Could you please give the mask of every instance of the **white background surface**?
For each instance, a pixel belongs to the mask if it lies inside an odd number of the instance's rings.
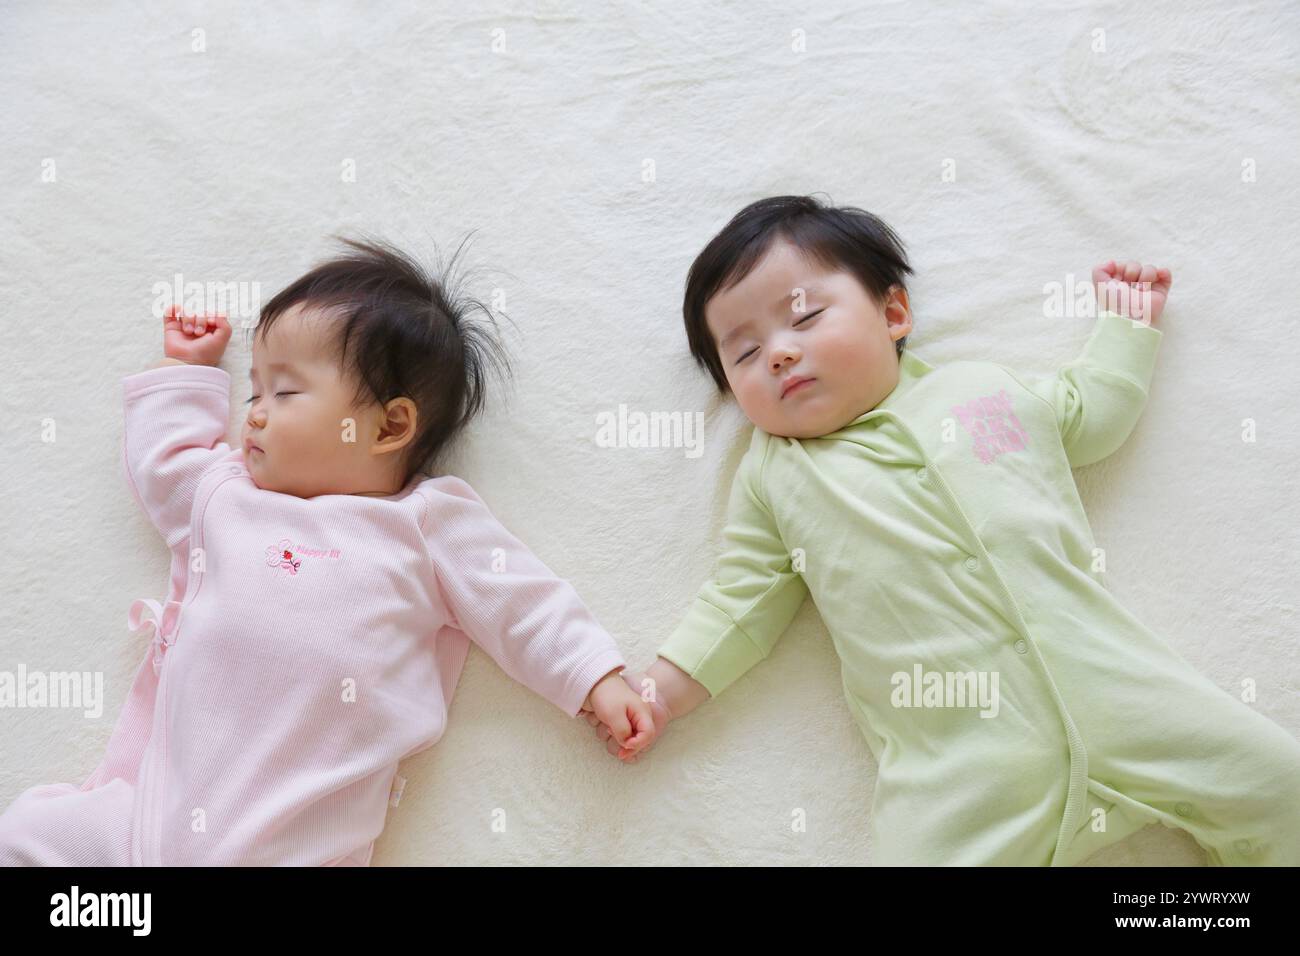
[[[685,271],[700,247],[744,204],[768,194],[820,192],[879,214],[901,234],[914,264],[912,349],[932,364],[972,357],[1046,373],[1078,354],[1092,320],[1046,317],[1044,285],[1088,281],[1091,266],[1114,256],[1170,266],[1175,280],[1151,401],[1131,440],[1112,458],[1076,474],[1117,597],[1227,692],[1255,680],[1258,710],[1300,735],[1298,640],[1296,295],[1300,12],[1284,2],[1037,5],[759,4],[660,3],[628,9],[574,3],[454,5],[203,6],[9,4],[0,15],[0,304],[3,320],[0,668],[102,670],[107,701],[97,722],[71,710],[0,710],[0,806],[36,783],[83,780],[98,762],[144,646],[124,625],[132,599],[166,594],[167,549],[131,499],[120,472],[121,379],[162,357],[154,282],[260,281],[263,301],[334,248],[329,233],[371,230],[427,257],[477,229],[466,260],[481,269],[474,291],[504,291],[517,377],[473,428],[452,462],[505,523],[578,590],[636,667],[646,666],[715,564],[726,492],[750,426],[689,359],[679,311]],[[866,863],[874,764],[845,707],[834,650],[809,603],[768,661],[674,727],[636,767],[608,757],[585,722],[567,718],[473,649],[441,744],[403,765],[406,789],[379,842],[373,863]],[[597,448],[596,415],[619,407],[705,414],[705,451]],[[1154,825],[1089,862],[1200,865],[1205,856],[1186,834]],[[247,350],[237,337],[222,364],[234,376],[233,426],[246,396]],[[490,831],[494,809],[506,811],[507,833]],[[791,832],[794,809],[807,811],[807,832]],[[57,442],[41,442],[43,420],[56,421]],[[1242,442],[1243,419],[1254,420],[1258,441]]]

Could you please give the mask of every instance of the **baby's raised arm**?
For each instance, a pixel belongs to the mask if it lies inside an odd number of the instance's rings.
[[[1170,271],[1134,262],[1118,266],[1113,260],[1093,270],[1099,313],[1096,324],[1080,356],[1049,376],[1025,376],[1022,384],[1053,408],[1064,449],[1072,469],[1095,463],[1116,451],[1132,432],[1145,406],[1154,374],[1156,355],[1164,333],[1155,325],[1164,310],[1172,278]]]
[[[123,377],[124,432],[122,446],[122,465],[129,488],[170,548],[187,538],[193,492],[206,469],[232,451],[224,440],[228,426],[230,376],[216,365],[229,338],[229,326],[207,322],[201,340],[183,328],[185,320],[193,327],[194,318],[182,317],[173,306],[164,317],[164,351],[168,357],[154,367]],[[163,366],[182,366],[186,368],[163,370]]]

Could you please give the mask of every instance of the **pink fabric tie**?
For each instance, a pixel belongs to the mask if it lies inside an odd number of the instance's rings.
[[[160,673],[166,648],[174,644],[176,628],[179,620],[181,605],[179,601],[167,601],[164,606],[154,599],[136,599],[129,608],[128,625],[132,631],[139,631],[149,624],[155,629],[152,642],[153,650],[153,666],[155,674]]]

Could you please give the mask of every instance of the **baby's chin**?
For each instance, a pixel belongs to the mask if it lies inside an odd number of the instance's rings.
[[[244,452],[244,462],[245,468],[255,486],[262,490],[279,491],[272,478],[267,472],[263,460],[265,456],[265,452]]]
[[[272,490],[267,485],[264,478],[259,473],[259,469],[255,466],[250,466],[246,459],[245,467],[248,474],[254,485],[260,489],[265,490]]]
[[[802,414],[783,416],[781,420],[775,420],[765,424],[750,417],[750,421],[764,431],[776,437],[798,440],[819,438],[841,430],[880,403],[876,402],[857,410],[857,404],[849,409],[841,409],[834,411],[809,412]]]
[[[355,493],[344,489],[324,488],[315,487],[301,476],[277,476],[269,472],[266,466],[260,459],[264,458],[265,453],[251,457],[245,454],[245,466],[251,480],[258,489],[305,499],[325,495],[341,495]]]
[[[283,487],[274,481],[269,479],[264,475],[260,475],[258,468],[249,469],[249,477],[258,489],[278,494],[284,494],[299,497],[304,497],[292,488]]]

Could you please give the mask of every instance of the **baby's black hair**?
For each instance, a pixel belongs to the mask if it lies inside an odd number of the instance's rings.
[[[323,262],[276,294],[261,310],[255,335],[264,339],[278,318],[298,304],[330,311],[337,319],[334,342],[341,368],[355,387],[355,405],[384,404],[397,397],[411,398],[417,409],[416,436],[402,452],[403,486],[418,473],[431,474],[448,445],[484,406],[488,378],[493,374],[509,374],[509,359],[502,344],[486,327],[470,321],[471,314],[479,310],[496,326],[492,311],[476,299],[461,294],[462,279],[455,269],[465,241],[436,277],[410,256],[384,240],[335,237],[351,249]]]
[[[718,348],[705,320],[705,306],[714,296],[743,280],[779,236],[825,267],[842,269],[854,275],[877,302],[884,303],[892,286],[906,287],[906,276],[912,274],[902,242],[888,225],[872,214],[856,207],[833,207],[811,196],[787,196],[763,198],[745,207],[703,248],[690,267],[682,307],[689,347],[698,364],[708,371],[724,395],[729,389]],[[900,360],[908,336],[904,336],[895,343]]]

